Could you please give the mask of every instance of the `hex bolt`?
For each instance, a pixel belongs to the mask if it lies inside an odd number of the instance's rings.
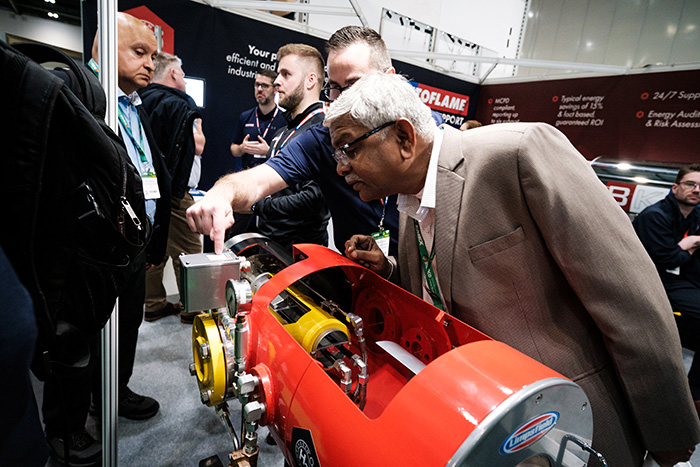
[[[210,351],[209,344],[205,342],[200,345],[200,355],[202,359],[206,359],[209,358],[210,354],[209,349]]]
[[[202,390],[200,394],[200,397],[203,404],[207,404],[208,403],[210,399],[209,394],[209,390]]]
[[[266,408],[265,404],[257,401],[253,401],[246,404],[243,408],[243,412],[246,422],[251,423],[256,422],[262,418],[265,412]]]
[[[238,389],[239,393],[244,395],[251,394],[256,388],[258,384],[259,380],[256,376],[248,373],[244,373],[236,378],[236,385]]]
[[[189,372],[191,376],[195,376],[197,374],[196,367],[195,363],[193,361],[189,366]]]

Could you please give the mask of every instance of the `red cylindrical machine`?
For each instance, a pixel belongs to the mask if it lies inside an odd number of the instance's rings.
[[[251,307],[245,320],[248,327],[244,352],[246,372],[254,376],[256,387],[247,399],[265,408],[258,424],[267,425],[291,465],[305,466],[472,465],[522,466],[536,458],[554,465],[585,466],[589,455],[583,448],[592,440],[592,417],[586,396],[575,383],[512,348],[494,340],[342,256],[316,244],[295,246],[296,262],[271,273],[256,284]],[[301,321],[317,311],[325,315],[302,329],[319,335],[302,346],[298,328],[290,328],[293,320]],[[232,386],[230,345],[225,342],[233,333],[230,326],[220,325],[224,343],[219,345],[226,366],[227,384]],[[198,347],[202,345],[202,334],[195,337]],[[261,270],[243,274],[260,277]],[[214,319],[212,313],[200,316],[204,320]],[[290,312],[290,304],[302,311]]]

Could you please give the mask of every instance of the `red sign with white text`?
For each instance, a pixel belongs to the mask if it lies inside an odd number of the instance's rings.
[[[638,159],[668,162],[692,163],[700,160],[697,147],[700,128],[700,70],[647,73],[625,75],[487,85],[481,86],[475,118],[485,124],[516,122],[546,122],[560,129],[588,160],[599,156],[626,159]]]
[[[469,96],[460,94],[429,86],[413,81],[409,82],[415,87],[420,99],[429,107],[435,111],[467,116],[469,103]]]

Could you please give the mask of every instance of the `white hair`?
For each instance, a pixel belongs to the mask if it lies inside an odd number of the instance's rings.
[[[401,75],[386,73],[375,73],[366,76],[357,81],[336,100],[330,106],[325,116],[324,125],[330,127],[334,121],[348,114],[355,123],[367,128],[375,128],[387,122],[404,118],[411,122],[419,136],[430,143],[434,138],[435,122],[432,117],[431,111],[419,98],[415,88]]]

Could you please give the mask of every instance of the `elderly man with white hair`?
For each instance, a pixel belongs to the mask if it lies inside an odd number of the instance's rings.
[[[399,193],[399,259],[395,265],[384,256],[370,236],[353,236],[346,244],[345,254],[485,333],[508,344],[566,376],[581,386],[589,397],[594,415],[594,448],[603,454],[611,465],[639,466],[648,450],[662,467],[688,460],[700,438],[700,424],[690,396],[672,312],[653,265],[626,218],[588,164],[561,132],[546,124],[524,123],[485,126],[464,133],[447,126],[435,127],[428,110],[405,79],[391,74],[374,74],[360,79],[330,106],[324,124],[329,127],[338,173],[367,201]]]

